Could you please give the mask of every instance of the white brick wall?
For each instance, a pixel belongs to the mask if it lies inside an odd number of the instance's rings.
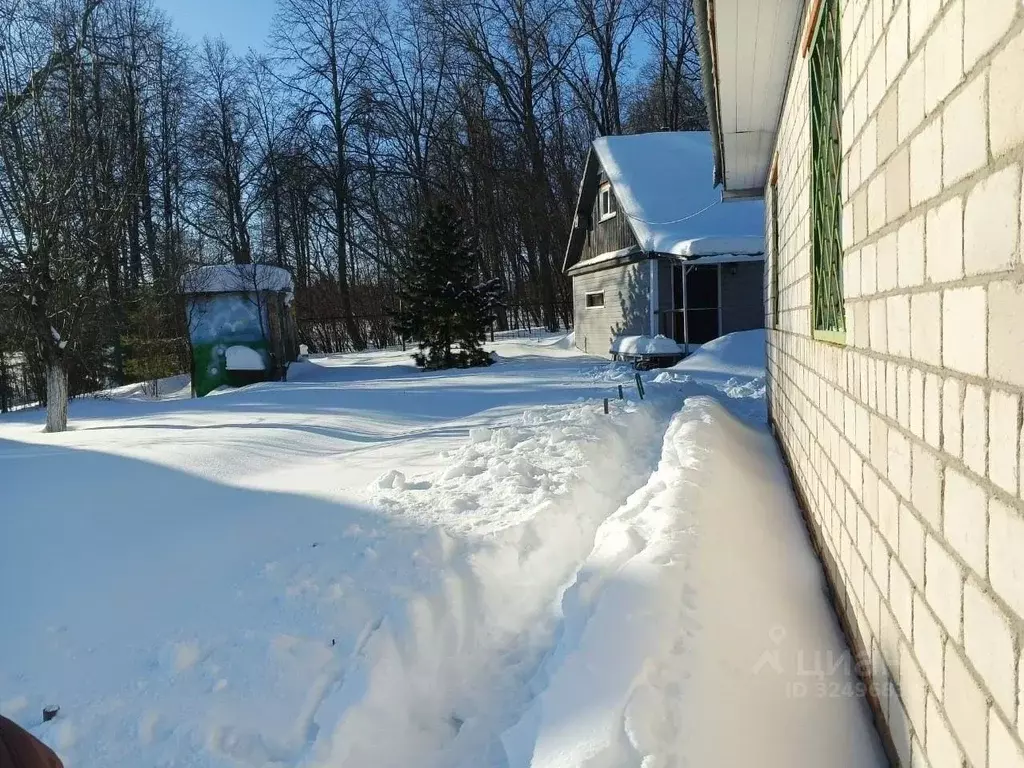
[[[937,691],[942,691],[944,676],[944,654],[945,634],[921,593],[914,593],[914,652],[921,665],[930,686]]]
[[[926,598],[949,635],[955,639],[959,639],[962,614],[962,584],[963,578],[961,568],[941,543],[930,535],[926,541]]]
[[[980,674],[995,702],[1003,711],[1013,713],[1015,706],[1016,687],[1014,676],[1017,658],[1014,652],[1014,632],[1006,616],[993,600],[972,581],[967,581],[964,591],[964,645],[969,659]]]
[[[1024,753],[1008,727],[994,711],[990,716],[989,721],[990,765],[1002,768],[1024,768]]]
[[[1013,165],[985,178],[968,195],[964,217],[964,243],[965,269],[968,276],[1009,270],[1019,261],[1018,244],[1019,223],[1018,218],[1021,176],[1020,167]]]
[[[947,716],[966,755],[973,765],[986,765],[987,751],[987,721],[988,707],[984,691],[971,673],[955,648],[949,648],[945,658],[945,682],[943,692],[943,703]]]
[[[926,41],[926,54],[925,107],[928,112],[934,110],[951,92],[961,81],[963,73],[963,52],[962,48],[963,30],[962,0],[951,2],[947,0],[940,21],[930,32]]]
[[[993,379],[1020,387],[1024,387],[1024,356],[1020,353],[1024,346],[1024,284],[1011,281],[996,281],[989,286],[988,343]]]
[[[942,116],[943,150],[943,186],[951,187],[987,163],[987,121],[986,98],[987,78],[978,77],[954,97]]]
[[[1024,768],[1024,258],[1024,2],[1013,0],[845,0],[843,21],[845,109],[842,124],[847,343],[839,347],[813,339],[810,326],[809,110],[806,60],[796,55],[777,142],[782,227],[780,241],[780,306],[784,328],[769,332],[773,421],[821,544],[835,564],[830,575],[848,596],[847,615],[871,660],[870,671],[900,764],[938,768]]]
[[[964,26],[964,65],[966,70],[971,70],[980,58],[988,53],[1005,34],[1013,23],[1019,4],[1017,0],[985,0],[984,3],[966,2],[964,6],[965,15]]]
[[[983,490],[967,476],[954,469],[947,469],[943,510],[944,522],[943,533],[952,550],[979,575],[986,574],[987,550],[986,507],[986,498]]]
[[[950,731],[949,726],[942,711],[942,706],[933,696],[929,696],[927,708],[927,738],[926,745],[927,759],[932,768],[963,768],[960,749]]]
[[[990,572],[992,585],[997,595],[1015,611],[1018,617],[1024,617],[1024,517],[1019,510],[997,498],[992,498],[989,505],[990,528],[989,539]]]
[[[964,388],[963,411],[963,434],[962,457],[964,462],[970,470],[978,476],[986,475],[987,442],[986,391],[978,385],[971,383],[967,383]]]
[[[985,338],[987,317],[986,294],[984,287],[975,286],[949,289],[943,292],[943,319],[942,323],[943,345],[943,362],[946,368],[977,376],[984,376],[986,372],[986,347],[981,341]]]
[[[945,453],[953,457],[960,458],[962,454],[963,436],[963,384],[956,379],[946,378],[943,385],[942,402],[942,448]]]
[[[941,120],[932,120],[910,143],[910,175],[911,205],[916,205],[938,194],[942,187],[942,170],[941,159],[942,147]]]
[[[1015,392],[992,390],[989,400],[989,423],[988,434],[990,444],[999,448],[989,453],[989,478],[993,484],[1013,495],[1018,493],[1019,452],[1020,396]]]
[[[1024,139],[1024,98],[1020,86],[1020,73],[1024,68],[1024,32],[1020,32],[1009,45],[999,52],[992,64],[991,71],[989,119],[989,136],[993,154],[999,156],[1019,146]]]
[[[964,273],[963,254],[963,203],[961,198],[955,197],[927,211],[927,276],[929,281],[938,283],[961,279]]]

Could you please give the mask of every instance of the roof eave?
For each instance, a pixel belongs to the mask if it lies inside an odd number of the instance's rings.
[[[582,239],[584,235],[581,224],[584,205],[584,199],[587,193],[589,178],[594,172],[593,163],[597,162],[596,154],[592,143],[588,149],[580,182],[576,204],[565,254],[563,258],[562,272],[566,273],[579,259],[579,255],[582,248]]]
[[[701,78],[705,96],[705,102],[712,141],[714,161],[714,186],[724,185],[724,161],[723,138],[721,130],[719,98],[715,60],[715,48],[713,23],[714,13],[714,0],[695,0],[693,7],[696,25],[698,50],[701,64]]]
[[[764,197],[764,189],[759,187],[731,190],[727,189],[723,189],[723,201],[730,201],[756,199],[760,199]]]
[[[753,77],[760,87],[770,86],[761,106],[768,110],[749,114],[738,122],[729,116],[734,112],[734,85],[722,71],[722,62],[731,63],[738,41],[731,23],[737,3],[724,0],[696,0],[693,4],[705,99],[715,156],[715,183],[721,185],[724,199],[739,199],[751,197],[747,189],[761,182],[761,176],[750,179],[763,169],[765,179],[771,162],[760,156],[767,150],[773,155],[778,141],[780,122],[793,72],[795,58],[807,41],[806,18],[820,0],[756,0],[758,4],[778,10],[780,17],[775,25],[779,36],[774,45],[756,49],[769,51],[767,62],[747,58],[740,70],[752,63],[758,67]],[[754,174],[748,166],[752,151],[756,153],[758,169]],[[751,150],[751,142],[763,137],[758,149]],[[776,73],[780,75],[773,80],[769,73]],[[727,18],[718,27],[723,14]]]

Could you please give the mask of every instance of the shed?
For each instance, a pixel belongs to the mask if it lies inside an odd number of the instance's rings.
[[[761,200],[724,201],[714,185],[714,160],[711,135],[707,132],[664,132],[597,138],[588,153],[563,269],[572,278],[576,344],[583,352],[619,358],[624,348],[658,350],[648,354],[667,360],[685,355],[691,347],[732,332],[763,327],[764,208]],[[664,353],[674,342],[680,348],[675,356]],[[650,342],[624,344],[622,340],[635,338]]]
[[[291,275],[283,268],[258,264],[205,266],[190,272],[183,279],[186,315],[192,350],[192,381],[197,395],[202,396],[222,385],[239,386],[259,381],[285,379],[289,364],[298,357],[297,334],[293,311],[293,285]]]

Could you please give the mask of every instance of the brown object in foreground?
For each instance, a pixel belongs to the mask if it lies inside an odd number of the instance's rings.
[[[54,752],[34,736],[7,718],[0,716],[0,768],[63,768],[63,764]]]

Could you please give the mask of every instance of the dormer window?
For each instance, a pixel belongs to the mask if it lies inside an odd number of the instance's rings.
[[[599,194],[599,202],[600,220],[603,221],[616,215],[616,203],[610,184],[606,183],[600,187]]]

